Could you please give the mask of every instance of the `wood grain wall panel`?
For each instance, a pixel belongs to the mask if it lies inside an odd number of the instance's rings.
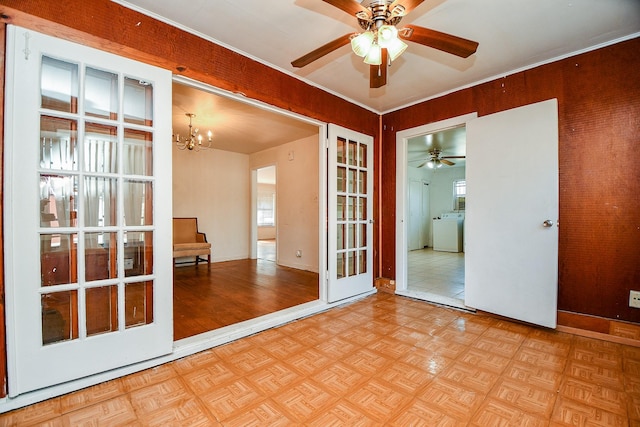
[[[383,179],[383,214],[382,271],[385,277],[395,278],[395,219],[392,215],[395,211],[395,132],[475,111],[481,116],[557,97],[559,105],[559,175],[560,193],[559,268],[559,292],[558,309],[566,311],[640,323],[640,310],[628,308],[629,289],[640,289],[640,165],[640,81],[636,70],[640,69],[640,38],[631,40],[504,77],[384,115],[383,122],[388,127],[384,134],[382,169],[387,179]]]
[[[563,97],[566,108],[561,130],[562,151],[561,180],[562,201],[560,219],[560,281],[559,308],[567,311],[594,315],[615,319],[640,322],[640,310],[628,307],[629,289],[640,289],[640,196],[640,80],[635,70],[640,69],[640,40],[637,39],[564,61],[564,73],[565,89]]]

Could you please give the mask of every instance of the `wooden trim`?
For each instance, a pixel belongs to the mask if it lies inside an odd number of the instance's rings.
[[[557,315],[558,331],[566,332],[582,336],[604,340],[637,347],[640,347],[640,324],[609,319],[601,317],[559,310]]]

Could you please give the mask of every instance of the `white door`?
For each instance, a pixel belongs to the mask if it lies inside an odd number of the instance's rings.
[[[467,192],[466,204],[465,305],[489,312],[552,328],[556,326],[558,258],[558,123],[557,100],[553,99],[475,119],[467,123],[467,166],[466,170]]]
[[[8,27],[5,126],[5,242],[8,379],[10,396],[76,379],[172,352],[171,187],[171,72],[20,28]]]
[[[333,125],[329,125],[328,174],[328,301],[333,302],[372,290],[373,280],[373,137]]]

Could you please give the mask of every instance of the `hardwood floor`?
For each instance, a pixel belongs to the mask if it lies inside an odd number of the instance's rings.
[[[175,267],[174,272],[174,341],[257,317],[307,302],[319,299],[318,273],[278,266],[275,262],[263,259],[246,259],[211,264],[209,269],[206,265]]]

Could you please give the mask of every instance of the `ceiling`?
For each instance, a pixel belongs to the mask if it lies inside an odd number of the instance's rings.
[[[412,167],[425,167],[425,162],[431,158],[430,153],[436,150],[440,151],[440,158],[452,156],[466,156],[466,130],[465,126],[458,126],[433,133],[410,138],[407,142],[408,165]],[[447,159],[455,165],[443,165],[444,168],[453,167],[466,167],[466,161],[463,157]]]
[[[213,134],[212,148],[245,154],[250,154],[303,138],[318,134],[319,130],[318,126],[278,113],[227,97],[219,95],[185,84],[174,82],[173,87],[172,125],[174,133],[183,138],[188,135],[189,118],[184,114],[188,113],[197,114],[193,119],[193,127],[198,128],[204,139],[210,129]]]
[[[291,67],[291,61],[343,35],[360,31],[357,20],[345,12],[321,0],[193,0],[186,2],[171,0],[113,0],[122,4],[199,35],[379,113],[384,113],[456,90],[616,41],[640,36],[640,0],[425,0],[403,18],[398,27],[408,24],[418,25],[479,42],[476,53],[465,59],[411,42],[408,48],[390,67],[387,85],[377,89],[369,89],[369,67],[345,45],[301,69]]]

